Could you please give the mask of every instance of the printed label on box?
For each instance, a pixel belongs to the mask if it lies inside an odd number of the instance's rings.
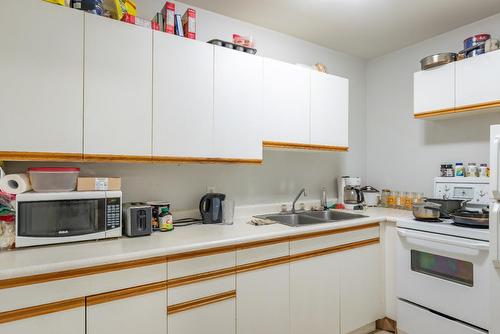
[[[96,178],[95,181],[95,190],[100,191],[104,191],[108,190],[108,178]]]

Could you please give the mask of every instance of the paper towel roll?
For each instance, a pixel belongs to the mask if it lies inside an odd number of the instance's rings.
[[[11,174],[7,175],[0,179],[0,189],[5,192],[11,194],[15,194],[15,195],[23,193],[32,190],[28,174]]]

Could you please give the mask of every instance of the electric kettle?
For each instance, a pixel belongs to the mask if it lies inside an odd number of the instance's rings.
[[[200,213],[204,224],[219,224],[223,222],[223,202],[227,196],[225,194],[215,193],[210,193],[205,195],[201,199],[199,206]]]

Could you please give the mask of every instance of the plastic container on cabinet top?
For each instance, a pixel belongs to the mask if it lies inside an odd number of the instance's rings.
[[[46,167],[44,168],[29,168],[28,172],[33,190],[37,192],[66,192],[75,191],[77,184],[77,179],[80,172],[79,168]]]

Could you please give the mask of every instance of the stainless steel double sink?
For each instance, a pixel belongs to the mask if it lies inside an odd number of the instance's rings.
[[[367,217],[363,215],[359,214],[348,213],[335,211],[326,210],[328,211],[312,211],[293,213],[288,213],[272,214],[262,215],[256,216],[256,218],[269,220],[274,221],[281,224],[293,227],[306,226],[317,224],[328,223],[332,223],[332,222],[349,220]]]

